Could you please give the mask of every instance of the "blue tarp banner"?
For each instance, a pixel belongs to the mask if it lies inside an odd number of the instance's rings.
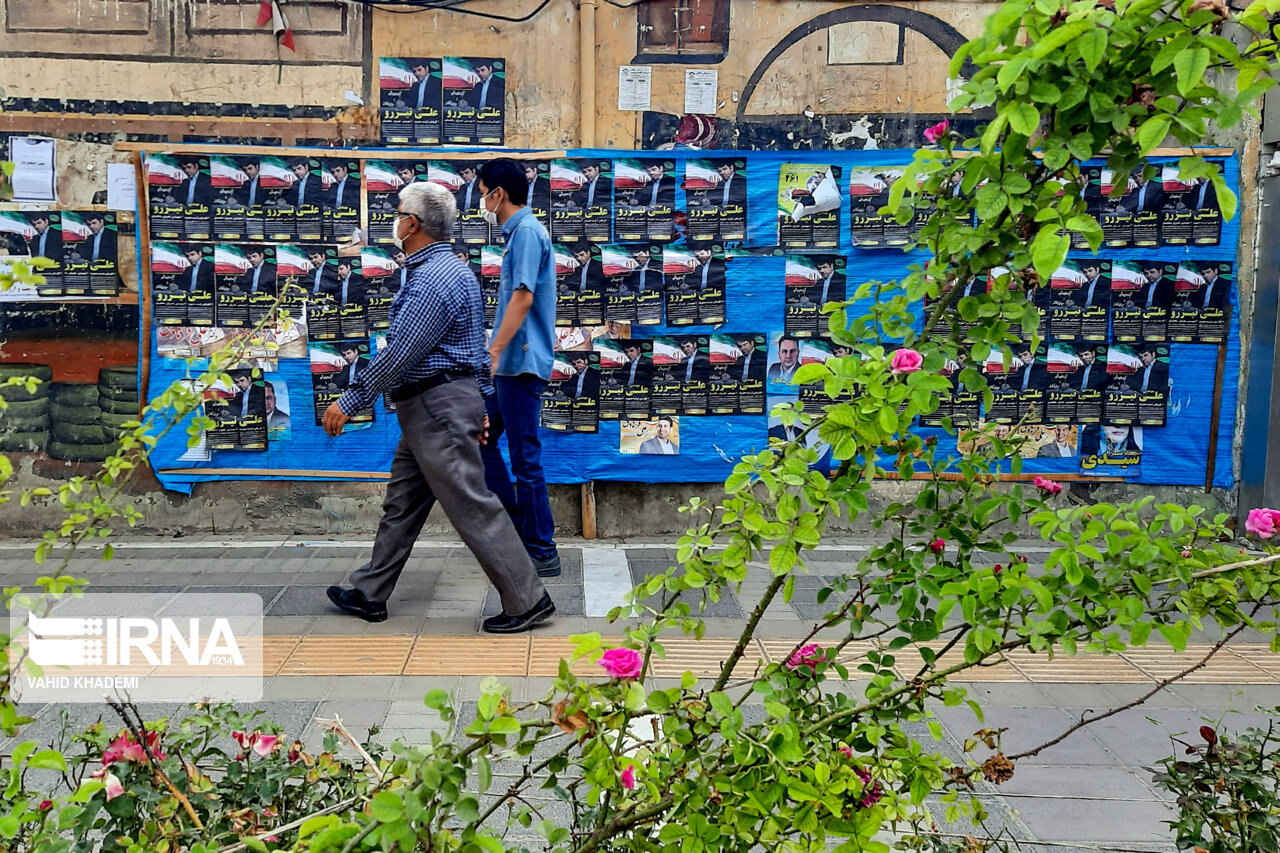
[[[675,178],[674,210],[687,212],[689,199],[682,183],[689,161],[731,158],[745,163],[747,217],[745,239],[725,242],[725,322],[715,325],[631,325],[631,339],[698,334],[764,334],[770,342],[768,363],[777,361],[777,339],[786,326],[786,254],[837,255],[844,260],[849,292],[864,281],[900,279],[922,257],[892,247],[864,248],[853,244],[850,177],[875,167],[901,167],[912,160],[912,150],[775,152],[686,150],[651,152],[580,149],[567,152],[568,157],[614,161],[667,161]],[[265,451],[218,450],[205,462],[187,457],[187,436],[178,429],[159,443],[152,460],[164,487],[188,493],[195,482],[216,479],[275,479],[280,471],[326,471],[325,479],[342,479],[345,473],[387,472],[400,433],[395,416],[376,403],[373,424],[332,439],[315,424],[311,366],[308,358],[281,358],[276,371],[267,374],[281,411],[288,410],[289,429],[274,434]],[[1052,427],[1032,427],[1024,472],[1125,478],[1128,482],[1204,486],[1207,473],[1218,344],[1165,342],[1168,369],[1168,417],[1164,426],[1131,427],[1122,440],[1129,449],[1141,449],[1126,465],[1097,463],[1098,427],[1071,426],[1066,442],[1074,456],[1048,456]],[[618,420],[601,420],[596,434],[543,431],[544,465],[549,483],[577,483],[591,480],[645,482],[715,482],[725,479],[738,457],[767,445],[769,404],[794,397],[795,391],[773,382],[763,414],[683,415],[677,419],[678,456],[621,452],[653,432]],[[779,246],[779,212],[792,198],[821,207],[823,188],[802,181],[829,169],[839,187],[838,245],[804,249]],[[1136,268],[1157,262],[1172,271],[1189,262],[1199,266],[1235,262],[1239,219],[1222,223],[1217,245],[1162,245],[1150,248],[1103,248],[1097,256],[1113,265]],[[1232,268],[1213,486],[1232,486],[1231,446],[1237,405],[1240,350],[1237,296]],[[152,397],[186,374],[185,364],[161,356],[156,328],[149,331],[152,358],[148,389]],[[370,160],[392,155],[374,150],[341,152],[325,149],[314,156]],[[1239,184],[1238,159],[1226,156],[1222,161],[1227,184],[1234,190]],[[943,456],[956,451],[955,440],[940,429],[919,428],[922,434],[938,435]],[[235,469],[235,475],[172,473],[172,469]],[[685,218],[678,214],[674,245],[686,242]],[[449,156],[433,148],[419,153],[424,162]],[[1086,259],[1088,252],[1072,252],[1071,258]]]

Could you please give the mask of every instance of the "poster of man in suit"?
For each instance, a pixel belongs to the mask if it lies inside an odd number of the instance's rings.
[[[472,65],[479,80],[471,90],[471,101],[475,110],[475,143],[483,145],[503,145],[505,137],[505,60],[498,58],[472,58]]]
[[[92,211],[84,214],[84,220],[91,234],[81,247],[82,254],[89,265],[90,285],[94,296],[113,296],[118,294],[120,282],[117,253],[118,227],[115,213]]]
[[[435,145],[441,142],[441,109],[442,105],[441,60],[437,58],[419,57],[382,57],[379,61],[379,109],[382,140],[390,143]]]
[[[785,260],[784,275],[784,328],[787,333],[799,337],[816,337],[826,330],[826,318],[820,313],[824,302],[845,300],[846,286],[845,259],[842,255],[819,255],[788,255]]]
[[[26,253],[33,257],[41,257],[53,262],[52,266],[42,268],[39,272],[46,280],[45,285],[37,290],[41,295],[52,296],[62,295],[64,283],[62,265],[64,257],[64,246],[61,228],[61,214],[55,212],[38,211],[27,214],[27,220],[35,233],[28,232]]]
[[[1217,344],[1224,340],[1227,333],[1227,319],[1233,276],[1234,264],[1230,262],[1201,262],[1183,261],[1178,267],[1175,277],[1175,294],[1169,320],[1169,337],[1170,341]]]
[[[1128,376],[1128,384],[1137,395],[1137,421],[1144,426],[1164,426],[1167,415],[1167,409],[1170,387],[1168,347],[1158,347],[1149,345],[1142,348],[1138,353],[1140,362],[1133,373]]]
[[[1057,424],[1052,427],[1052,440],[1040,446],[1036,452],[1036,457],[1043,459],[1075,459],[1078,455],[1078,440],[1076,436],[1076,427],[1069,424]]]
[[[361,189],[360,164],[358,160],[338,159],[327,159],[322,162],[321,167],[329,178],[324,197],[323,226],[325,242],[346,242],[360,227]]]
[[[369,364],[371,351],[369,339],[318,342],[312,341],[309,348],[312,376],[312,392],[316,426],[321,425],[324,412],[330,404],[334,403]],[[370,408],[361,411],[352,416],[352,422],[366,423],[374,421],[374,410]]]
[[[694,241],[739,241],[746,238],[747,188],[746,161],[740,158],[690,160],[685,163],[682,187],[685,192],[689,240]]]
[[[680,418],[672,416],[663,416],[651,421],[623,421],[620,433],[620,452],[624,454],[633,454],[675,456],[680,454]]]
[[[673,239],[675,224],[675,162],[671,160],[647,158],[616,160],[614,174],[614,223],[615,239],[622,241],[648,240],[666,242]]]

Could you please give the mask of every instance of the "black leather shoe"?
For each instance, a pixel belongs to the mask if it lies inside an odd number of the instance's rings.
[[[560,576],[562,570],[561,561],[557,552],[549,558],[541,560],[533,558],[533,562],[538,576],[543,578]]]
[[[357,590],[353,588],[344,588],[340,586],[330,586],[327,590],[328,597],[332,603],[348,614],[357,616],[369,622],[384,622],[388,617],[387,609],[384,603],[374,602],[368,600]]]
[[[511,616],[504,613],[484,620],[482,627],[486,633],[501,634],[511,634],[523,632],[548,619],[555,614],[555,607],[548,593],[544,593],[540,601],[530,611],[518,616]]]

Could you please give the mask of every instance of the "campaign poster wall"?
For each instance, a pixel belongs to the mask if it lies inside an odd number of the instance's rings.
[[[762,449],[781,422],[768,411],[777,399],[816,410],[832,401],[823,385],[793,382],[801,366],[865,357],[831,322],[830,307],[854,300],[847,310],[860,315],[876,296],[855,297],[863,284],[899,280],[922,255],[910,250],[917,218],[901,223],[870,212],[912,157],[911,151],[790,152],[618,151],[582,149],[531,154],[528,177],[535,215],[552,233],[557,303],[557,374],[550,391],[544,461],[552,482],[604,479],[656,482],[721,480],[742,454]],[[286,442],[268,427],[265,450],[248,451],[246,441],[214,450],[209,466],[328,472],[386,470],[399,428],[381,396],[363,416],[360,435],[341,439],[343,454],[314,422],[377,352],[411,271],[391,232],[399,189],[418,180],[446,185],[463,210],[451,250],[478,279],[486,319],[492,323],[505,247],[476,211],[472,167],[483,157],[465,152],[323,151],[266,154],[231,148],[215,156],[174,153],[148,157],[146,207],[154,214],[150,241],[154,390],[265,317],[273,286],[294,319],[278,352],[255,352],[247,369],[260,369],[291,421]],[[1086,165],[1086,194],[1110,241],[1096,255],[1077,249],[1032,296],[1041,318],[1035,334],[981,364],[994,386],[992,406],[957,381],[964,359],[943,367],[950,383],[937,412],[916,428],[954,453],[956,439],[944,428],[983,424],[1017,438],[1027,472],[1203,485],[1208,462],[1216,361],[1224,353],[1228,378],[1239,374],[1235,222],[1222,222],[1211,184],[1179,181],[1174,159],[1158,160],[1122,181],[1098,164]],[[962,303],[1010,283],[1010,272],[997,267],[959,286]],[[20,221],[6,218],[10,251],[27,249],[37,225],[24,210]],[[1238,388],[1228,380],[1217,412],[1219,436],[1231,434]],[[95,224],[80,214],[48,233],[77,236],[81,258]],[[367,245],[349,248],[336,229],[342,209],[355,214]],[[1229,441],[1216,444],[1214,483],[1231,484]],[[669,435],[660,454],[638,452],[664,422]],[[1239,182],[1236,158],[1221,158],[1229,186]],[[935,329],[964,339],[965,322]],[[179,489],[202,476],[164,477]],[[161,443],[159,460],[187,452]],[[337,349],[354,344],[354,362]],[[347,204],[353,188],[362,204]]]

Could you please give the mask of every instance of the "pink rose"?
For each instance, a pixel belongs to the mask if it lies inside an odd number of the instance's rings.
[[[103,780],[105,785],[106,799],[108,802],[112,800],[116,797],[124,793],[124,788],[119,778],[109,771],[107,767],[103,767],[91,774],[92,778]]]
[[[620,780],[623,788],[627,790],[632,790],[636,787],[634,765],[629,765],[620,773]]]
[[[862,768],[855,768],[855,773],[863,784],[863,795],[858,801],[858,805],[862,808],[869,808],[877,803],[882,798],[882,790],[878,781],[874,781],[871,772]]]
[[[944,552],[946,545],[945,540],[941,538],[937,538],[929,544],[929,548],[935,554]]]
[[[824,652],[817,644],[809,644],[801,647],[793,652],[786,663],[787,668],[793,671],[807,666],[811,671],[816,671],[817,665],[827,661]]]
[[[930,144],[935,144],[947,134],[949,130],[949,121],[945,120],[926,129],[923,134],[925,141]]]
[[[280,739],[278,735],[260,734],[255,732],[251,739],[251,745],[253,750],[258,756],[263,757],[271,754],[279,744]]]
[[[53,802],[50,800],[43,800],[39,805],[38,809],[42,812],[49,811],[53,806]]]
[[[638,651],[627,648],[620,648],[607,650],[602,656],[599,663],[612,677],[622,679],[636,678],[641,674],[643,659]]]
[[[1248,533],[1256,535],[1265,540],[1276,534],[1280,528],[1280,511],[1267,508],[1252,509],[1248,514],[1245,527]]]
[[[844,756],[845,758],[852,759],[853,753],[850,747],[846,746],[842,746],[838,748],[838,752]]]
[[[890,362],[891,369],[893,374],[902,374],[915,372],[921,369],[923,361],[923,356],[915,350],[907,348],[902,348],[893,352]]]
[[[1040,476],[1036,476],[1033,481],[1035,487],[1051,496],[1060,494],[1064,487],[1059,483],[1053,480]]]

